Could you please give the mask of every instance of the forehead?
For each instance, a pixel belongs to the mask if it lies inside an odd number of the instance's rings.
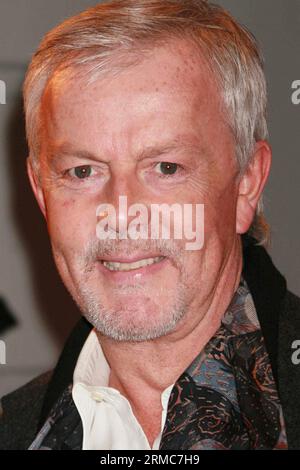
[[[186,131],[199,133],[198,124],[203,128],[211,123],[215,125],[216,121],[223,122],[220,97],[214,77],[200,51],[189,43],[181,41],[175,41],[167,45],[155,47],[144,55],[139,63],[125,68],[120,68],[119,73],[112,75],[108,73],[87,85],[86,80],[73,78],[65,71],[56,73],[48,85],[42,99],[42,116],[45,120],[49,135],[54,135],[59,140],[76,139],[82,143],[83,133],[90,142],[102,131],[101,135],[122,134],[127,135],[141,133],[147,139],[147,134],[162,133]]]
[[[165,82],[170,86],[176,86],[182,88],[183,85],[197,87],[199,79],[208,83],[214,80],[212,72],[209,68],[208,62],[200,47],[195,44],[192,40],[173,38],[163,42],[157,42],[152,47],[139,45],[127,51],[112,51],[107,60],[107,64],[101,64],[101,68],[98,67],[99,72],[97,74],[97,68],[100,64],[91,59],[91,64],[86,67],[88,80],[90,77],[89,68],[96,70],[95,77],[102,78],[104,82],[106,78],[110,81],[115,77],[121,76],[122,80],[128,76],[148,78],[148,82],[154,82],[158,83]],[[68,82],[74,74],[76,84],[76,79],[77,71],[63,68],[54,73],[46,89],[59,92],[64,83]],[[178,83],[177,79],[185,77],[186,81]],[[84,76],[85,67],[82,65],[82,75]]]

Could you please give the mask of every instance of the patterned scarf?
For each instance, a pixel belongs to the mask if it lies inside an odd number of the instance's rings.
[[[253,301],[246,282],[243,278],[224,316],[219,329],[184,373],[179,377],[172,390],[169,401],[167,415],[160,446],[160,450],[245,449],[287,449],[287,441],[282,410],[274,378]],[[72,383],[62,395],[52,410],[45,424],[30,447],[31,450],[42,449],[46,450],[81,449],[82,443],[82,426],[80,417],[72,398]]]

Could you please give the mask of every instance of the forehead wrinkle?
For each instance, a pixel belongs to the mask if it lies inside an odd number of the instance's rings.
[[[168,142],[154,145],[147,145],[144,149],[137,151],[134,159],[138,162],[145,159],[149,159],[157,157],[161,155],[167,154],[173,151],[177,152],[180,151],[194,151],[203,154],[203,153],[207,154],[207,150],[204,150],[203,146],[200,145],[200,142],[195,142],[195,139],[178,136]],[[58,145],[52,145],[47,153],[51,159],[58,159],[62,157],[71,157],[81,159],[87,159],[104,162],[105,163],[111,163],[112,160],[105,159],[104,155],[96,154],[84,149],[77,149],[69,143],[65,142]],[[129,158],[130,162],[131,158]]]

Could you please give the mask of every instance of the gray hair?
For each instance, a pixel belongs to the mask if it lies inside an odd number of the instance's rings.
[[[39,111],[43,92],[56,71],[69,69],[78,72],[84,68],[90,77],[95,77],[101,73],[112,73],[117,70],[116,65],[125,67],[137,61],[142,51],[151,50],[153,45],[168,41],[173,38],[182,38],[193,42],[201,52],[215,76],[222,98],[227,121],[235,139],[236,147],[236,156],[241,176],[251,160],[256,141],[268,139],[266,115],[267,101],[266,82],[263,67],[263,59],[256,41],[252,34],[244,27],[238,24],[226,10],[205,0],[112,0],[89,9],[65,21],[53,29],[45,36],[33,58],[27,72],[24,87],[24,97],[27,137],[31,158],[36,169],[39,154],[40,142],[41,119]],[[263,202],[261,197],[254,219],[248,233],[256,238],[260,244],[267,244],[269,239],[269,228],[263,214]]]

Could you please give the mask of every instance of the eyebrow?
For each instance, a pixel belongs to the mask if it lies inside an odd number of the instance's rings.
[[[168,153],[172,151],[189,150],[195,150],[199,152],[201,148],[200,145],[188,140],[184,141],[175,139],[173,141],[165,144],[160,145],[148,146],[139,153],[137,160],[141,160],[149,158],[152,158],[156,156],[161,155]]]
[[[71,145],[65,144],[61,146],[55,147],[50,150],[49,153],[51,160],[56,160],[61,158],[62,157],[72,157],[80,159],[86,159],[99,160],[95,155],[88,151],[82,150],[77,150],[73,149]]]
[[[188,139],[176,138],[171,141],[158,145],[153,145],[147,146],[137,154],[137,161],[148,159],[174,151],[187,150],[193,150],[200,154],[201,149],[201,145],[196,143],[193,139]],[[61,145],[56,147],[55,147],[49,152],[51,159],[59,159],[62,157],[72,157],[80,159],[86,159],[95,161],[103,163],[110,163],[112,160],[104,160],[100,157],[86,150],[75,150],[71,144],[65,143]]]

